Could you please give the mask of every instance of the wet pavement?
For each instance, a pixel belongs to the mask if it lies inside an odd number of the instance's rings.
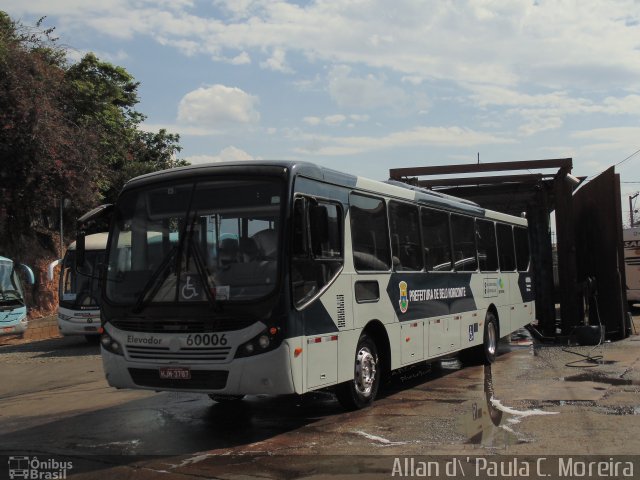
[[[77,478],[156,478],[162,471],[162,478],[321,478],[325,475],[389,478],[395,457],[411,455],[554,455],[585,454],[616,455],[640,453],[640,336],[633,336],[625,340],[596,347],[568,347],[534,344],[521,338],[501,343],[498,361],[490,367],[462,365],[456,357],[396,372],[371,409],[344,413],[334,396],[326,392],[280,397],[252,396],[233,404],[216,404],[204,395],[116,390],[108,387],[103,377],[98,348],[79,338],[61,338],[27,344],[0,347],[0,454],[73,459]]]

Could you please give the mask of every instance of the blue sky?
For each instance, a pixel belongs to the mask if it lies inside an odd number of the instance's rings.
[[[45,26],[55,26],[61,44],[69,47],[72,61],[92,50],[102,59],[125,67],[141,84],[139,110],[148,116],[145,129],[165,128],[181,135],[182,157],[193,163],[239,159],[301,159],[376,179],[387,179],[389,168],[475,162],[479,151],[481,162],[573,157],[575,176],[590,176],[640,150],[640,4],[638,0],[527,1],[521,0],[437,1],[327,0],[286,2],[277,0],[100,0],[0,0],[0,8],[27,25],[46,15]],[[640,182],[640,154],[618,167],[623,182]],[[623,184],[623,197],[640,189],[640,184]]]

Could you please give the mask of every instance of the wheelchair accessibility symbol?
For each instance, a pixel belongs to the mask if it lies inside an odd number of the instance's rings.
[[[186,280],[181,290],[181,295],[183,299],[188,300],[200,297],[200,293],[196,287],[196,285],[192,281],[192,277],[187,274]]]

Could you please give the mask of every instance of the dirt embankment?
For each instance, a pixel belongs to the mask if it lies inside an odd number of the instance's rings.
[[[50,316],[57,311],[58,303],[58,290],[60,267],[54,268],[54,276],[52,281],[48,281],[48,267],[50,263],[56,260],[56,258],[41,258],[30,265],[34,272],[35,279],[35,283],[32,287],[24,286],[27,293],[27,304],[29,308],[29,318],[32,319]]]

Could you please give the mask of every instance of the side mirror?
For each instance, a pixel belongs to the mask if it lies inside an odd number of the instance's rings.
[[[18,266],[22,271],[26,280],[26,282],[30,285],[34,285],[35,283],[35,277],[33,272],[31,268],[28,266],[24,264],[19,264]]]
[[[62,261],[62,259],[57,259],[49,264],[47,270],[47,279],[49,282],[53,281],[54,275],[54,270]]]

